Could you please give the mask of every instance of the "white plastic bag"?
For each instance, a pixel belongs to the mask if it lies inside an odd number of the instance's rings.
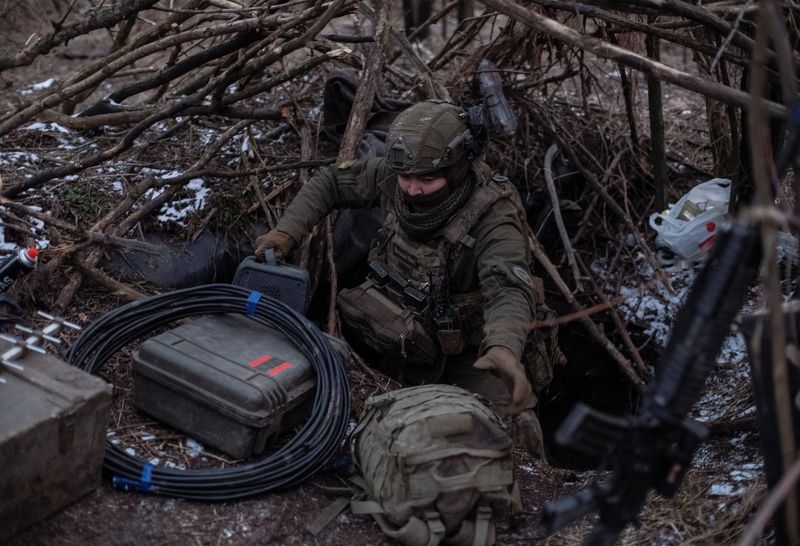
[[[650,215],[649,224],[657,233],[655,246],[669,249],[678,258],[690,261],[699,261],[706,257],[716,238],[720,223],[728,213],[730,197],[731,181],[727,179],[715,178],[694,187],[666,211]]]

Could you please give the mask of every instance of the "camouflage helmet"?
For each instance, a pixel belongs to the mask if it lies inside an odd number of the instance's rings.
[[[390,127],[386,142],[385,158],[388,166],[398,174],[413,175],[421,175],[443,170],[468,160],[467,145],[470,135],[465,113],[457,106],[439,101],[425,101],[412,106],[400,113]]]

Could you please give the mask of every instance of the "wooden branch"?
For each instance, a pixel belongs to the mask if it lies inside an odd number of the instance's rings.
[[[150,175],[141,183],[136,186],[116,207],[97,222],[90,231],[101,231],[115,223],[111,234],[118,236],[124,234],[143,218],[168,201],[182,188],[182,184],[178,182],[173,178],[168,179],[171,186],[167,188],[158,195],[152,198],[123,220],[118,222],[119,217],[130,209],[134,202],[148,189],[166,183],[163,179],[157,181],[154,176]],[[222,134],[207,148],[202,157],[195,162],[183,176],[190,178],[197,175],[196,171],[208,163],[233,136],[252,122],[248,121],[240,121]],[[55,308],[62,313],[71,302],[81,285],[83,278],[82,271],[75,271],[57,298]],[[100,253],[93,248],[85,258],[85,265],[95,267],[100,258]]]
[[[420,59],[405,36],[401,33],[389,28],[389,35],[395,44],[399,46],[401,52],[405,55],[418,71],[425,84],[427,93],[430,98],[448,99],[449,94],[444,86],[437,81],[430,67]],[[361,11],[374,22],[379,25],[379,17],[366,3],[362,3],[360,7]]]
[[[508,16],[525,24],[538,31],[549,35],[570,45],[586,50],[599,57],[618,61],[637,70],[654,75],[660,79],[690,90],[746,109],[750,106],[750,98],[747,93],[670,67],[599,39],[581,34],[558,22],[521,6],[512,0],[485,0],[485,4]],[[765,110],[771,116],[783,120],[787,119],[787,111],[784,105],[769,101],[764,101]]]
[[[533,320],[532,329],[546,328],[550,328],[554,326],[558,326],[576,321],[582,318],[589,317],[595,314],[609,310],[620,304],[625,302],[626,297],[622,296],[618,296],[611,300],[606,299],[601,303],[565,315],[561,315],[550,319]]]
[[[80,272],[91,280],[108,290],[113,295],[122,297],[130,301],[134,301],[144,298],[145,295],[129,286],[114,279],[91,263],[88,260],[73,256],[70,261]]]
[[[23,124],[34,116],[94,86],[112,74],[127,66],[134,61],[165,49],[171,48],[183,43],[200,39],[205,39],[215,36],[259,29],[263,24],[262,20],[256,17],[239,21],[231,22],[199,28],[172,35],[134,50],[105,65],[94,74],[84,79],[56,90],[49,95],[6,118],[0,125],[0,136],[4,135]]]
[[[328,317],[326,325],[326,332],[331,335],[337,337],[341,337],[339,321],[338,315],[336,309],[336,304],[338,293],[338,285],[337,276],[333,251],[333,226],[332,215],[327,215],[325,219],[326,251],[326,257],[330,272],[330,293],[328,311]]]
[[[372,108],[379,78],[382,70],[384,54],[391,25],[388,20],[389,0],[382,0],[381,3],[379,19],[375,35],[376,43],[368,54],[362,73],[360,82],[355,95],[345,131],[341,143],[338,156],[339,161],[355,159],[359,144],[366,125],[366,119]]]
[[[653,10],[658,13],[668,12],[701,24],[725,36],[731,34],[733,43],[750,53],[754,50],[755,42],[750,38],[737,31],[734,26],[712,13],[699,6],[690,4],[681,0],[630,0],[627,4],[636,5]]]
[[[664,210],[667,205],[667,178],[666,145],[664,130],[662,86],[660,80],[652,74],[647,74],[646,78],[648,93],[648,110],[651,136],[650,141],[650,154],[653,179],[655,187],[655,210]],[[647,56],[656,62],[660,61],[660,42],[658,38],[651,35],[645,37]]]
[[[131,97],[150,89],[156,88],[173,80],[215,59],[221,58],[249,45],[264,36],[258,29],[239,33],[231,39],[212,47],[202,50],[198,53],[179,62],[170,67],[163,69],[150,78],[138,81],[119,90],[113,92],[79,114],[80,117],[85,117],[115,112],[114,107]]]
[[[632,359],[639,376],[645,378],[648,376],[647,368],[638,349],[631,339],[626,326],[616,309],[614,305],[611,305],[606,295],[593,279],[590,269],[585,265],[579,255],[577,258],[590,283],[595,294],[607,306],[618,333],[622,339]]]
[[[70,223],[52,216],[48,215],[17,202],[0,196],[0,204],[25,215],[33,217],[45,224],[50,225],[60,230],[72,233],[84,238],[89,241],[132,249],[151,254],[157,254],[162,251],[158,246],[147,242],[123,238],[95,231],[88,231]]]
[[[48,53],[52,48],[65,43],[71,39],[101,28],[110,28],[128,17],[153,6],[159,0],[123,0],[125,1],[112,3],[110,7],[94,9],[87,14],[81,16],[78,22],[64,26],[54,24],[54,31],[27,45],[21,50],[14,54],[0,57],[0,72],[10,68],[29,65],[40,55]]]
[[[643,382],[627,360],[591,319],[584,315],[577,319],[588,329],[589,333],[611,357],[628,380],[640,391],[644,386]],[[535,236],[531,232],[529,239],[532,254],[543,267],[554,282],[570,306],[577,312],[582,312],[586,311],[577,301],[567,285],[563,280],[554,264],[549,259]]]
[[[578,170],[615,214],[622,220],[634,235],[648,262],[654,270],[664,286],[671,293],[675,292],[640,231],[630,218],[592,173],[584,166],[575,152],[568,144],[560,132],[551,127],[545,116],[539,114],[540,126],[560,147],[567,157],[572,166]]]
[[[13,197],[23,190],[35,187],[51,179],[70,175],[99,164],[118,155],[129,148],[140,134],[157,122],[176,115],[200,101],[221,82],[225,82],[230,74],[235,72],[246,60],[245,56],[197,92],[146,118],[129,130],[119,143],[88,158],[66,165],[47,170],[20,183],[4,189],[3,196]],[[263,56],[273,62],[304,46],[310,38],[318,32],[338,11],[345,0],[335,0],[321,17],[301,36],[273,49]],[[274,77],[256,87],[273,87],[291,78],[293,73],[289,72]]]
[[[442,6],[441,10],[433,14],[425,21],[415,28],[413,32],[408,36],[407,40],[411,42],[416,39],[419,35],[423,33],[432,25],[447,15],[454,7],[459,6],[459,7],[463,4],[463,0],[453,0]],[[395,57],[389,62],[392,62],[397,58]]]
[[[777,231],[773,225],[765,222],[760,225],[760,235],[763,269],[762,280],[768,314],[768,321],[770,332],[771,376],[764,379],[771,382],[774,394],[773,415],[778,435],[780,466],[785,469],[793,469],[793,482],[800,476],[800,463],[797,459],[797,447],[793,422],[794,394],[790,390],[786,324],[783,311],[783,297],[777,253]],[[773,29],[773,25],[785,25],[772,0],[766,0],[760,4],[757,22],[757,45],[752,61],[749,82],[749,90],[753,98],[753,107],[746,113],[749,132],[752,175],[756,188],[756,203],[762,207],[774,206],[774,190],[778,175],[770,145],[770,130],[765,113],[766,108],[765,91],[766,85],[767,45],[770,39],[781,38],[781,34]],[[789,537],[800,537],[800,508],[797,494],[789,494],[793,489],[787,488],[783,505],[786,530]],[[794,67],[784,65],[784,70],[789,69],[794,79]]]
[[[564,248],[568,263],[572,271],[577,292],[582,292],[583,288],[581,277],[575,258],[575,254],[564,224],[560,209],[559,199],[553,178],[552,171],[552,165],[554,157],[559,152],[557,144],[553,144],[548,149],[545,155],[543,170],[548,192],[551,202],[553,214],[560,237]]]
[[[250,85],[235,93],[225,96],[222,101],[224,105],[229,105],[233,103],[265,92],[280,84],[290,80],[313,69],[321,64],[336,58],[349,54],[350,50],[345,48],[339,48],[330,51],[322,55],[314,57],[288,71],[284,71],[273,77],[258,83]],[[293,44],[299,48],[303,44]],[[273,61],[278,59],[273,58]]]
[[[718,50],[711,46],[693,39],[687,36],[625,17],[597,6],[559,0],[533,0],[537,5],[594,18],[613,24],[621,28],[654,36],[709,55],[717,54]],[[743,66],[747,65],[747,58],[733,55],[727,52],[720,53],[730,62]],[[619,32],[619,29],[614,29],[614,32]]]
[[[139,34],[132,42],[127,45],[122,44],[116,39],[109,54],[80,70],[63,82],[58,89],[63,89],[77,82],[83,81],[102,69],[108,64],[142,46],[168,34],[174,34],[187,19],[192,17],[192,13],[173,13],[156,26]],[[63,102],[62,111],[68,114],[72,114],[77,104],[96,90],[103,80],[101,79],[87,89]],[[207,0],[188,0],[186,8],[205,7]],[[110,79],[121,75],[132,70],[131,69],[119,71],[109,76]],[[127,20],[136,22],[135,14]],[[29,102],[19,109],[26,108],[33,103]],[[122,33],[126,29],[122,29],[118,35]],[[0,120],[6,119],[0,115]],[[159,9],[155,5],[153,9]]]
[[[65,127],[78,130],[88,130],[108,126],[117,126],[128,125],[140,122],[155,113],[156,109],[152,109],[129,111],[116,113],[92,115],[91,117],[75,117],[60,113],[54,110],[48,110],[42,113],[38,118],[44,121],[55,122]],[[224,107],[217,109],[209,105],[188,107],[181,113],[186,116],[220,116],[235,119],[266,120],[281,120],[284,116],[283,111],[251,107]]]

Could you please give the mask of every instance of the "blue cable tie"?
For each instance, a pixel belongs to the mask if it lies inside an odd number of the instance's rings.
[[[247,316],[253,316],[256,311],[256,307],[258,302],[262,296],[261,292],[256,291],[252,291],[248,297],[247,302]]]
[[[152,475],[153,465],[148,463],[143,466],[139,480],[132,479],[119,476],[113,477],[112,482],[115,488],[125,491],[150,492],[154,491],[155,487],[152,483]]]

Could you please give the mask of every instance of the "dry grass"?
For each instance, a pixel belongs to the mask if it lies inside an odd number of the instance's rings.
[[[718,478],[714,475],[706,472],[690,471],[674,499],[666,499],[655,494],[651,494],[640,518],[641,524],[624,532],[619,541],[620,546],[682,545],[711,546],[734,544],[746,528],[753,514],[765,496],[765,485],[761,479],[751,484],[745,484],[731,496],[719,497],[709,495],[709,490]],[[569,545],[579,545],[590,528],[590,522],[582,522],[547,538],[542,544],[546,546]],[[759,544],[768,544],[769,540],[765,539]]]

